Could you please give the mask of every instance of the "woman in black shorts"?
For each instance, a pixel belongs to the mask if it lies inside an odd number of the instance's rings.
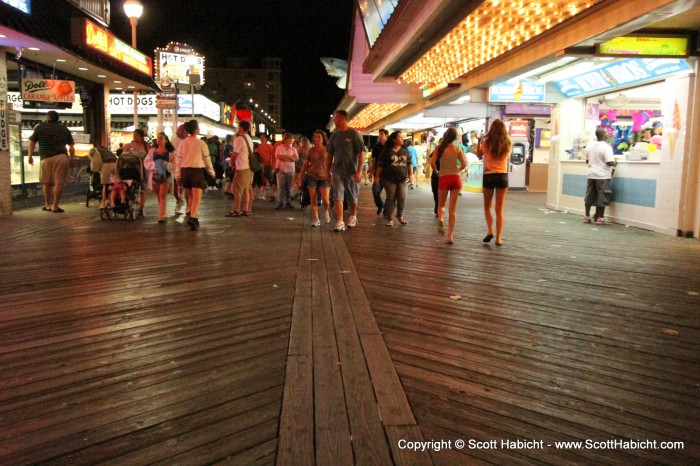
[[[484,167],[483,184],[484,210],[485,218],[489,233],[484,237],[483,242],[488,243],[494,238],[493,218],[491,212],[492,202],[495,191],[496,199],[495,205],[496,219],[496,245],[500,247],[503,243],[502,237],[504,217],[504,206],[508,185],[508,159],[511,152],[512,145],[504,123],[499,118],[493,121],[489,131],[483,139],[479,141],[477,155],[483,158]]]

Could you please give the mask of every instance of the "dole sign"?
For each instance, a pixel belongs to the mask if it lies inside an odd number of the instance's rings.
[[[29,101],[56,102],[64,102],[73,103],[75,99],[75,81],[44,79],[21,79],[22,97],[22,101]]]

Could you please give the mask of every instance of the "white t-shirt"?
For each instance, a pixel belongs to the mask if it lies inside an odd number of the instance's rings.
[[[587,146],[586,153],[588,161],[589,170],[588,171],[588,179],[610,179],[612,176],[612,171],[613,167],[607,165],[607,162],[613,162],[614,159],[612,147],[604,141],[597,141]]]
[[[238,154],[235,161],[235,169],[237,170],[250,169],[249,160],[249,154],[248,143],[252,149],[253,144],[252,140],[249,135],[245,135],[236,137],[234,141],[233,152]]]

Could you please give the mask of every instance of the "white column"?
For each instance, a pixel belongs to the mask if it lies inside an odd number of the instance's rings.
[[[7,97],[8,84],[7,73],[6,52],[4,48],[0,47],[0,215],[12,215],[12,209],[11,167],[10,159],[9,130],[9,105]]]

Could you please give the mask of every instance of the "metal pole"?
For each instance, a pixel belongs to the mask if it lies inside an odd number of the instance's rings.
[[[191,88],[192,110],[192,116],[193,120],[195,116],[195,112],[194,93],[194,88],[195,86],[191,84]]]
[[[137,95],[137,91],[133,91],[133,109],[134,129],[138,129],[138,108]],[[132,17],[130,21],[132,32],[132,48],[136,49],[137,45],[136,26],[137,26],[138,18]]]

